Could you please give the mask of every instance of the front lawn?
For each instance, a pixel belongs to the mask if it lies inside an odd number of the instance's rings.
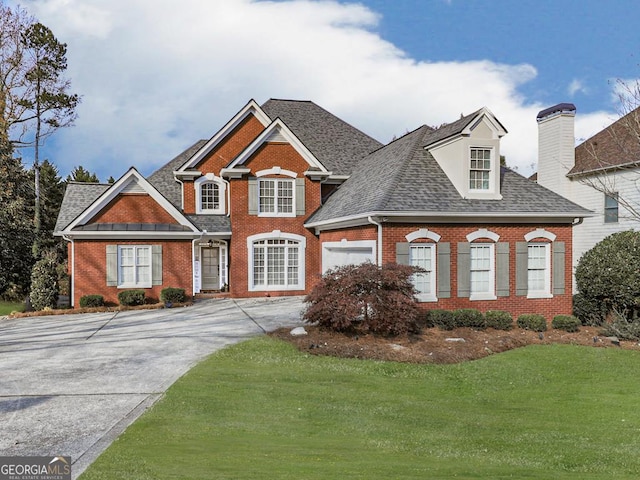
[[[8,302],[0,301],[0,316],[8,315],[13,312],[22,312],[24,309],[24,302]]]
[[[566,345],[529,346],[471,362],[452,365],[420,365],[311,356],[297,351],[285,342],[263,337],[224,349],[194,368],[169,389],[164,398],[127,430],[80,478],[91,479],[420,479],[424,478],[507,479],[636,479],[640,474],[640,383],[638,379],[640,352]]]

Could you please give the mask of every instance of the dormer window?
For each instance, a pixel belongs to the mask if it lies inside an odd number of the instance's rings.
[[[490,189],[491,157],[491,149],[483,148],[470,148],[469,190],[481,190],[486,191]]]
[[[194,186],[196,190],[196,214],[225,214],[225,198],[226,184],[222,179],[212,174],[208,174],[194,181]]]

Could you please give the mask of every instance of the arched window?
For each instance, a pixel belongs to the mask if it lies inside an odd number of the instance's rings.
[[[253,291],[260,290],[295,290],[304,289],[305,281],[305,267],[304,263],[306,242],[303,236],[275,231],[271,233],[254,235],[247,238],[247,242],[249,258],[249,290]]]
[[[222,179],[210,173],[196,180],[194,184],[196,191],[196,214],[225,214],[225,197],[226,185]]]

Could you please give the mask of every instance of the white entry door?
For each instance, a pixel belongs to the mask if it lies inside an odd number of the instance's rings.
[[[216,290],[220,289],[220,251],[219,247],[209,247],[207,248],[202,248],[201,277],[202,277],[201,290]]]

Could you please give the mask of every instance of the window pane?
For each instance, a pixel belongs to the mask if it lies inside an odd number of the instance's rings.
[[[604,219],[605,223],[618,223],[618,193],[614,193],[610,195],[605,195],[605,202]]]
[[[260,180],[259,195],[259,207],[261,212],[271,213],[275,211],[275,180]]]
[[[287,283],[289,285],[296,285],[299,283],[298,270],[298,247],[289,247],[288,250]]]
[[[431,245],[411,245],[410,250],[410,263],[411,265],[420,267],[427,271],[417,273],[412,276],[412,280],[417,291],[420,293],[430,294],[432,289],[431,280],[432,282],[432,260],[433,250]]]
[[[475,190],[488,190],[491,166],[491,149],[470,149],[469,188]]]
[[[293,212],[293,181],[289,180],[278,180],[278,212],[283,213],[289,213]]]
[[[285,285],[285,247],[267,247],[267,285]]]
[[[548,245],[528,245],[528,290],[531,292],[547,292],[549,289],[548,284],[549,273],[547,269],[548,261],[547,262],[548,250]]]
[[[208,209],[217,209],[220,207],[219,198],[219,185],[212,183],[206,183],[201,186],[201,209],[205,210]]]
[[[490,279],[491,271],[491,245],[472,245],[470,249],[471,273],[471,293],[491,293],[491,283]]]
[[[264,285],[265,283],[264,272],[265,274],[265,266],[264,247],[258,247],[254,246],[254,251],[253,260],[254,264],[253,268],[254,272],[254,285]],[[262,242],[256,242],[259,243],[264,243]]]

